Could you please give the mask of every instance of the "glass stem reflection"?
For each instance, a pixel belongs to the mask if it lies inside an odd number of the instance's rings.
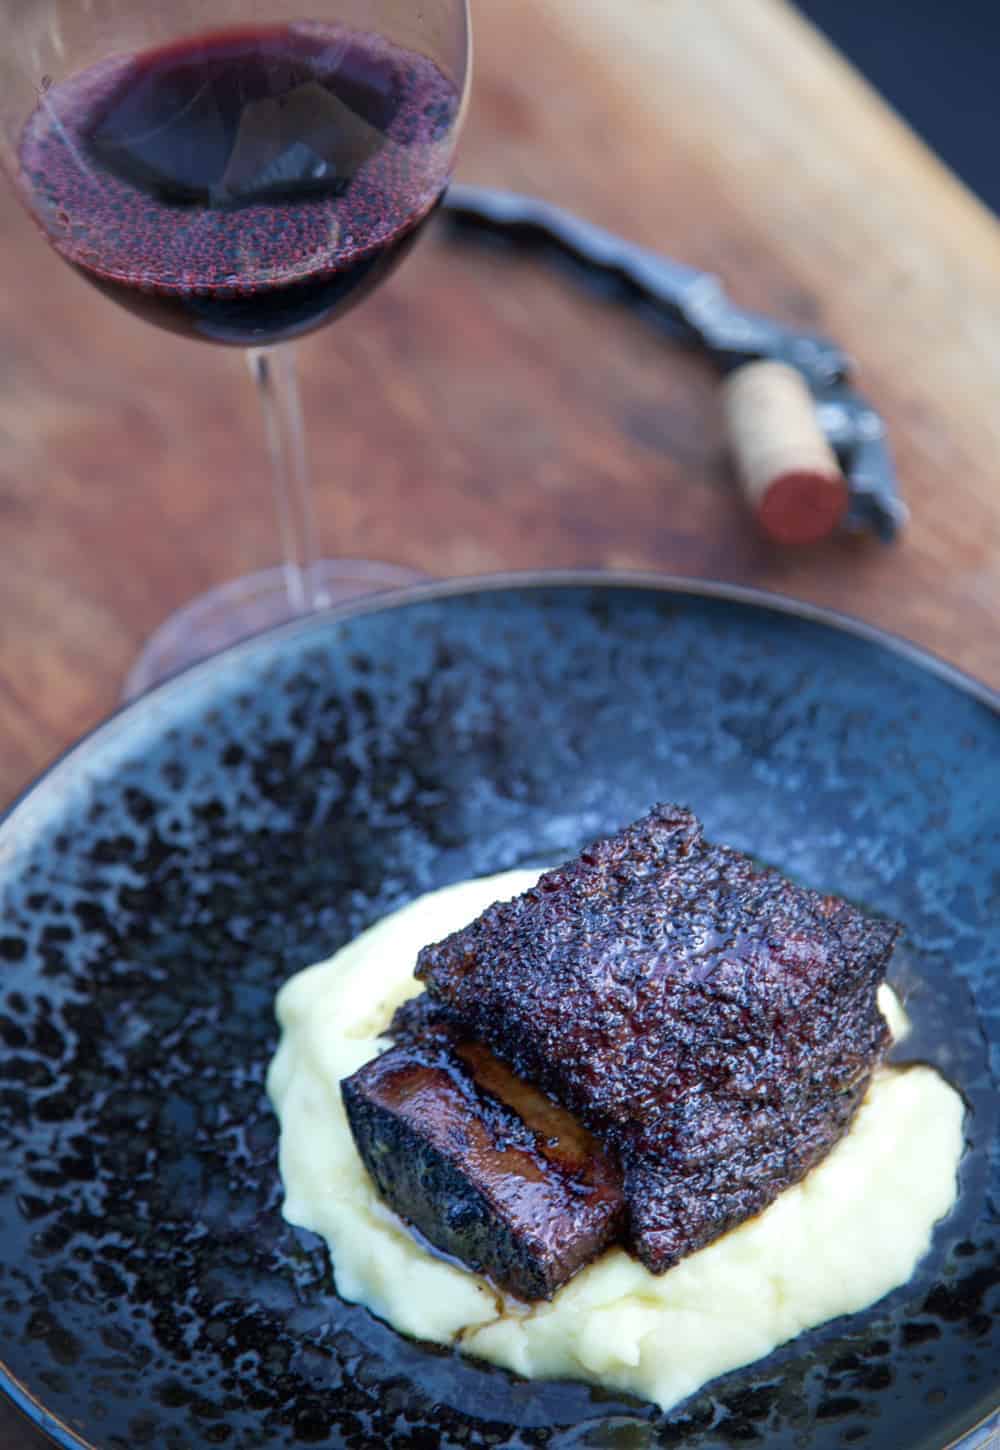
[[[285,346],[248,350],[248,360],[262,406],[267,443],[272,462],[272,480],[282,548],[285,583],[290,607],[295,614],[307,613],[323,602],[317,598],[313,568],[317,555],[311,479],[296,367],[296,355],[293,346]]]

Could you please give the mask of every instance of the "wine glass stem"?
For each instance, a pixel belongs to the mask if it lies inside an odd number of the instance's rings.
[[[296,614],[304,614],[317,607],[313,566],[317,556],[311,478],[297,375],[295,350],[289,343],[278,347],[248,349],[248,361],[261,403],[268,446],[272,462],[272,480],[283,555],[284,576],[290,609]]]

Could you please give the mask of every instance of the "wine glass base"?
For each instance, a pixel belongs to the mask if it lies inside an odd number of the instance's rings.
[[[290,601],[285,570],[279,566],[234,579],[203,593],[170,615],[149,638],[127,676],[121,696],[127,703],[179,671],[239,641],[300,615]],[[427,579],[428,575],[404,566],[365,560],[320,560],[309,569],[313,604],[317,608],[329,607],[364,595],[388,591]]]

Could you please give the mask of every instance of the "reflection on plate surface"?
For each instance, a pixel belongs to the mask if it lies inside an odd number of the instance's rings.
[[[63,1443],[115,1447],[352,1445],[686,1447],[840,1445],[938,1450],[993,1410],[1000,1369],[998,1163],[987,1161],[996,1102],[986,1052],[1000,1065],[1000,830],[1000,727],[995,702],[915,655],[734,591],[593,580],[570,583],[518,581],[419,590],[406,601],[292,625],[183,676],[103,727],[44,778],[0,827],[0,1338],[9,1375],[64,1425]],[[276,985],[414,894],[455,879],[556,858],[641,813],[656,797],[689,801],[714,836],[907,924],[895,974],[924,1033],[906,1047],[938,1063],[974,1106],[959,1203],[913,1281],[864,1314],[835,1322],[703,1391],[668,1415],[576,1385],[530,1383],[405,1339],[333,1295],[323,1247],[280,1219],[275,1123],[262,1090],[276,1035],[271,1008]]]

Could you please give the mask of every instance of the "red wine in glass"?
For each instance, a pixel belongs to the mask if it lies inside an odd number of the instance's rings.
[[[0,46],[0,162],[50,245],[80,276],[133,313],[182,335],[245,348],[262,404],[285,564],[221,584],[172,614],[147,642],[124,687],[127,699],[182,667],[249,634],[323,604],[413,581],[415,570],[354,559],[317,560],[310,477],[291,341],[345,313],[391,272],[421,231],[447,185],[468,88],[469,0],[310,0],[308,17],[295,9],[301,0],[255,0],[250,22],[246,0],[0,0],[5,45]]]
[[[21,138],[19,180],[28,207],[58,252],[84,277],[135,312],[168,328],[217,342],[259,347],[300,335],[338,315],[362,297],[394,267],[433,209],[446,183],[460,94],[433,61],[382,39],[312,22],[279,27],[223,31],[123,59],[107,60],[44,92]]]

